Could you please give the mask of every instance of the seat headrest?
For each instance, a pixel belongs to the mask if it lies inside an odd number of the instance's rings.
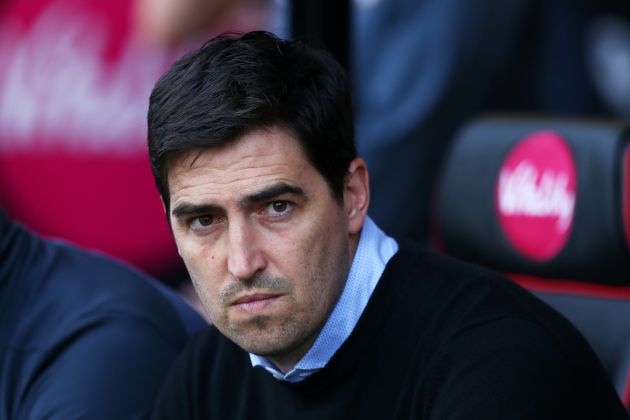
[[[628,127],[620,122],[602,122],[504,117],[495,117],[478,120],[466,126],[457,136],[447,156],[438,189],[436,208],[437,225],[441,242],[449,254],[503,271],[549,277],[617,284],[630,284],[630,162]]]

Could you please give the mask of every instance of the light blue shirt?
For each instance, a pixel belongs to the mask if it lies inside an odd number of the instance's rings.
[[[394,239],[384,234],[370,218],[366,217],[356,252],[353,259],[347,280],[342,293],[319,335],[310,349],[286,375],[277,369],[272,362],[266,358],[250,353],[250,359],[253,366],[262,366],[276,378],[290,382],[298,382],[324,367],[353,331],[371,296],[384,270],[387,263],[398,250],[398,244]]]

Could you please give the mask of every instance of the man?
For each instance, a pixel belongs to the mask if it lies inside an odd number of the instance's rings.
[[[369,200],[368,174],[365,162],[356,156],[348,84],[341,67],[326,54],[260,31],[243,35],[218,37],[176,63],[155,86],[149,105],[149,149],[154,175],[181,255],[214,328],[198,336],[180,358],[160,394],[153,417],[179,419],[493,419],[626,418],[624,410],[592,351],[570,324],[519,287],[488,271],[424,252],[413,245],[388,237],[366,216]]]
[[[206,325],[202,318],[175,295],[128,267],[63,243],[43,240],[8,219],[4,211],[0,211],[0,419],[50,419],[57,420],[80,419],[139,419],[148,417],[158,390],[171,365],[191,334]]]

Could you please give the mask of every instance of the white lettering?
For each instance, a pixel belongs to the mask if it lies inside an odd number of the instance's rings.
[[[575,201],[575,192],[569,191],[567,174],[561,173],[556,173],[550,170],[544,170],[541,176],[538,170],[530,161],[524,160],[512,171],[508,169],[502,169],[499,176],[499,209],[502,214],[507,215],[539,217],[557,217],[556,229],[560,232],[565,232],[569,227],[573,217]]]

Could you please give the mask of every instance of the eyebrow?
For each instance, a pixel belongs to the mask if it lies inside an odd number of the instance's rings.
[[[244,208],[253,204],[270,200],[284,194],[289,194],[301,197],[307,197],[302,189],[284,182],[279,182],[255,193],[245,196],[238,201],[239,207]],[[220,206],[212,204],[194,204],[186,202],[182,202],[172,209],[171,213],[175,218],[180,219],[186,216],[195,214],[214,213],[225,212],[224,208]]]
[[[289,194],[295,196],[306,197],[306,195],[302,189],[284,182],[279,182],[268,187],[260,191],[244,197],[237,202],[241,208],[246,207],[252,204],[270,200],[284,194]]]
[[[194,204],[186,202],[182,202],[173,209],[171,213],[175,218],[180,219],[183,217],[194,214],[211,213],[215,213],[223,211],[223,208],[219,206],[211,204]]]

